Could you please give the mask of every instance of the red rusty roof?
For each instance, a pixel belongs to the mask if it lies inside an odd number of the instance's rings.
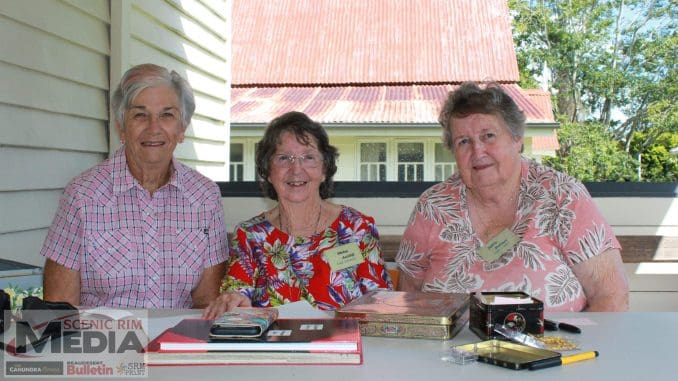
[[[544,90],[538,89],[521,89],[531,99],[535,106],[539,108],[541,113],[546,121],[554,121],[555,118],[553,112],[552,106],[551,97],[550,93]]]
[[[399,124],[436,124],[440,106],[449,92],[463,81],[498,81],[526,114],[529,123],[554,121],[550,106],[545,106],[540,95],[522,90],[516,84],[519,77],[511,30],[509,11],[505,0],[233,0],[233,14],[231,123],[264,124],[282,113],[292,110],[302,111],[321,123],[354,124],[367,125],[380,123]],[[553,146],[551,139],[538,139],[533,145]]]
[[[457,83],[470,80],[477,81],[517,82],[519,77],[511,30],[509,11],[505,0],[239,0],[233,0],[232,80],[234,85],[298,85],[430,83]],[[354,94],[358,97],[370,95]]]
[[[235,123],[266,123],[275,117],[285,112],[295,110],[304,112],[319,123],[376,123],[435,124],[442,104],[450,91],[454,90],[458,85],[445,84],[438,85],[351,86],[313,87],[241,87],[232,89],[231,120]],[[526,115],[529,122],[548,121],[540,108],[536,106],[517,84],[501,84],[502,88],[513,98]]]
[[[559,143],[557,137],[556,131],[554,131],[552,135],[546,136],[534,136],[530,139],[532,139],[532,151],[548,151],[555,150],[559,148]]]

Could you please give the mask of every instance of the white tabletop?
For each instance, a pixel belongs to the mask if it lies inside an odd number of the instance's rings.
[[[440,360],[440,353],[453,345],[479,342],[479,338],[466,327],[454,339],[447,341],[433,340],[363,337],[364,364],[360,365],[329,366],[325,365],[302,366],[291,365],[183,366],[151,367],[149,373],[151,379],[167,381],[176,380],[312,380],[331,381],[386,380],[390,381],[405,380],[518,380],[541,379],[575,381],[592,380],[672,380],[678,378],[678,312],[663,313],[631,312],[627,313],[585,313],[549,314],[548,318],[579,322],[583,333],[568,335],[580,342],[582,351],[597,350],[601,355],[595,359],[536,371],[507,369],[483,363],[472,363],[464,366]],[[155,334],[191,314],[187,311],[168,312],[155,312],[150,323],[151,334]]]

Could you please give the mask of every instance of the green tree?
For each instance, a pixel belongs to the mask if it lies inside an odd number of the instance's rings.
[[[678,94],[676,83],[678,76],[676,18],[678,11],[674,0],[508,0],[513,16],[514,38],[523,87],[533,87],[528,78],[541,77],[552,95],[557,118],[570,123],[579,122],[586,126],[595,126],[611,132],[610,138],[618,142],[621,149],[630,155],[646,155],[664,133],[678,134],[676,121]],[[580,141],[594,153],[599,149],[591,142]],[[671,178],[670,174],[649,172],[656,178]],[[626,178],[626,168],[620,168],[619,178]],[[635,140],[642,136],[644,141]],[[632,152],[632,139],[635,145]]]
[[[628,181],[637,180],[637,162],[629,154],[622,150],[618,142],[614,141],[610,133],[603,124],[596,122],[582,123],[563,121],[558,132],[558,138],[560,146],[556,157],[544,157],[543,162],[547,165],[564,172],[582,181]]]
[[[637,132],[633,137],[631,147],[631,153],[640,159],[641,177],[644,181],[661,182],[678,182],[678,158],[670,153],[671,148],[678,147],[678,134],[667,132],[660,135],[654,139],[654,143],[648,147],[643,146],[647,139],[647,133]],[[643,153],[638,157],[639,151]]]

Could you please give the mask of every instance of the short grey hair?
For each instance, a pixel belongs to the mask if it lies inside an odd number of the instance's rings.
[[[503,120],[514,138],[520,138],[524,137],[526,117],[511,97],[496,83],[492,82],[481,88],[475,82],[464,82],[455,90],[450,92],[440,112],[438,120],[443,130],[443,142],[453,153],[454,151],[450,127],[452,118],[463,118],[473,114],[488,114],[497,116]]]
[[[130,108],[132,102],[139,93],[147,88],[159,86],[168,86],[174,89],[179,99],[182,126],[185,130],[189,125],[195,109],[195,100],[190,84],[174,70],[170,72],[167,68],[153,64],[146,63],[134,66],[125,72],[114,92],[111,103],[115,121],[119,124],[120,128],[124,130],[124,120],[125,114]]]

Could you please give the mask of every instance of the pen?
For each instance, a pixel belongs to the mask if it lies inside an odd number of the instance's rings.
[[[543,324],[544,322],[544,329],[550,331],[554,331],[558,330],[558,326],[557,322],[548,319],[544,319]]]
[[[599,351],[590,351],[588,352],[583,352],[576,354],[565,356],[547,361],[537,362],[529,366],[529,370],[537,370],[546,368],[554,366],[563,365],[595,358],[599,356]]]
[[[578,327],[567,323],[561,322],[558,324],[559,329],[570,332],[575,333],[581,333],[581,329]]]
[[[551,331],[554,331],[558,329],[569,332],[574,333],[581,333],[581,329],[578,327],[567,323],[561,322],[559,323],[548,319],[544,319],[544,329]]]

